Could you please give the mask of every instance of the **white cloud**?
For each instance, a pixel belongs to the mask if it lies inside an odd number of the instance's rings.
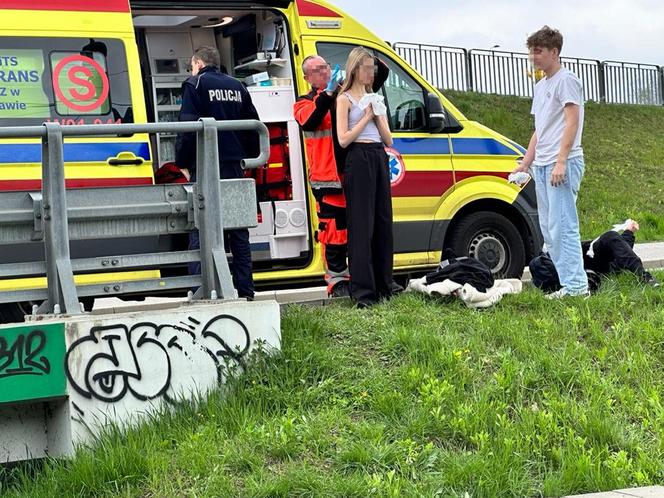
[[[524,52],[526,35],[547,24],[560,30],[565,38],[564,55],[605,60],[619,60],[664,65],[664,3],[659,0],[561,0],[553,2],[538,2],[523,0],[508,0],[500,2],[489,2],[485,0],[384,0],[379,3],[350,0],[331,0],[333,4],[357,18],[383,39],[457,46],[468,48],[489,48],[498,43],[503,50]]]

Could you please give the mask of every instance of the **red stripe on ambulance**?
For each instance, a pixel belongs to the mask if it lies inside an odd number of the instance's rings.
[[[392,187],[392,197],[439,197],[445,194],[448,190],[454,186],[455,181],[460,182],[470,178],[481,176],[492,176],[507,179],[508,173],[503,172],[481,171],[414,171],[406,170],[403,179],[399,184]]]
[[[299,15],[301,16],[316,17],[333,17],[338,18],[342,16],[334,11],[328,8],[314,3],[307,0],[297,0],[296,2]]]
[[[152,178],[146,177],[141,178],[104,178],[82,179],[66,179],[66,188],[83,188],[106,187],[128,186],[149,185],[153,184]],[[0,180],[0,191],[36,191],[41,190],[41,180]]]
[[[62,11],[112,12],[130,12],[129,0],[2,0],[0,3],[0,10],[39,10]]]
[[[453,171],[411,171],[407,170],[404,175],[403,179],[399,184],[392,186],[392,197],[440,197],[454,185]]]

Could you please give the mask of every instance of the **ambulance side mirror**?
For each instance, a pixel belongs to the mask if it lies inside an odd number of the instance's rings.
[[[431,133],[458,133],[463,130],[463,126],[449,113],[446,111],[437,95],[433,93],[427,93],[427,100],[428,128]]]

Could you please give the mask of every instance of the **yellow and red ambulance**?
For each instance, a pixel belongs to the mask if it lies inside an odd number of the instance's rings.
[[[305,56],[321,54],[330,64],[344,67],[349,51],[361,44],[387,63],[391,74],[381,91],[386,100],[390,125],[395,139],[389,152],[392,181],[395,244],[394,265],[396,274],[426,271],[439,263],[443,247],[480,258],[499,275],[520,275],[527,261],[541,247],[533,182],[520,189],[505,180],[524,150],[521,146],[479,123],[467,119],[449,100],[399,57],[392,48],[355,19],[323,0],[198,0],[192,1],[144,0],[3,0],[0,4],[0,126],[36,125],[49,120],[67,125],[164,121],[176,121],[181,100],[180,86],[189,73],[189,60],[194,49],[205,44],[219,48],[225,72],[245,81],[260,116],[274,136],[284,137],[267,167],[254,175],[259,193],[260,217],[258,226],[250,231],[256,280],[260,287],[295,285],[322,280],[323,264],[316,233],[315,206],[306,182],[306,159],[301,135],[291,111],[296,97],[310,91],[300,69]],[[128,186],[151,183],[155,169],[174,159],[175,136],[136,135],[124,138],[70,138],[65,144],[66,177],[68,187]],[[41,148],[37,140],[1,140],[0,145],[0,191],[39,189]],[[83,241],[72,246],[72,256],[142,253],[155,250],[151,243]],[[2,262],[22,262],[44,257],[38,247],[3,247]],[[0,291],[45,285],[42,279],[0,281]],[[79,283],[117,280],[117,275],[79,275]],[[125,280],[145,278],[150,272],[123,273]],[[286,188],[270,183],[276,177]]]

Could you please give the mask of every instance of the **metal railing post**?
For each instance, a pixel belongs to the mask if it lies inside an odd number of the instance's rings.
[[[475,90],[475,87],[473,79],[474,72],[473,71],[472,50],[468,50],[464,49],[464,56],[466,63],[467,90],[471,92]]]
[[[219,208],[221,202],[219,152],[218,147],[218,133],[215,120],[211,118],[200,118],[204,128],[197,133],[197,182],[194,188],[195,201],[194,205],[196,225],[199,230],[202,286],[200,290],[203,299],[213,299],[215,293],[218,298],[227,299],[237,297],[225,252],[222,214]],[[201,297],[198,291],[195,297]]]
[[[607,91],[606,87],[605,70],[605,62],[598,62],[598,80],[600,103],[606,103],[606,99]]]
[[[55,123],[45,123],[46,134],[42,139],[42,194],[43,198],[41,215],[44,222],[44,234],[48,289],[48,299],[40,308],[40,312],[57,312],[56,305],[62,313],[76,314],[81,312],[74,280],[70,256],[64,168],[64,151],[62,130],[60,125]]]

